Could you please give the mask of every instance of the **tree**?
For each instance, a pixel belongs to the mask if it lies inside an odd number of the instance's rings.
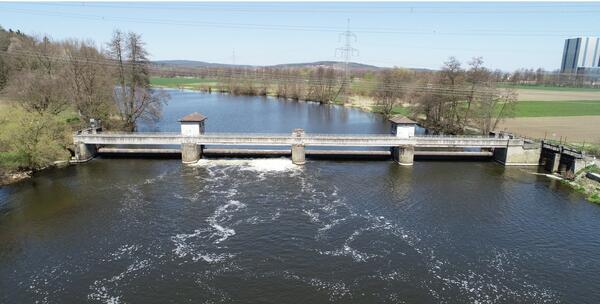
[[[490,71],[483,67],[484,62],[482,57],[474,57],[469,63],[470,68],[466,73],[466,78],[469,85],[469,91],[466,97],[467,105],[461,127],[463,129],[468,125],[471,108],[475,98],[475,95],[479,93],[477,88],[490,80],[491,75]]]
[[[64,110],[68,105],[68,100],[65,95],[64,87],[64,72],[60,63],[60,57],[62,50],[57,44],[52,42],[47,36],[40,39],[32,38],[14,38],[17,40],[12,42],[7,52],[15,55],[11,59],[11,76],[8,82],[6,90],[12,97],[20,102],[19,104],[28,111],[35,112],[39,114],[48,113],[56,115]]]
[[[108,121],[115,108],[112,99],[114,88],[114,83],[111,74],[110,67],[103,63],[107,62],[106,57],[98,51],[92,42],[69,40],[63,44],[67,60],[65,77],[68,88],[68,95],[75,107],[81,119],[82,123],[86,124],[91,118]]]
[[[458,59],[453,56],[450,56],[447,61],[445,61],[441,71],[442,75],[448,79],[450,84],[450,85],[454,86],[456,83],[458,79],[462,74],[463,70],[462,70],[460,61],[458,61]]]
[[[446,62],[445,61],[441,71],[441,81],[442,89],[446,97],[446,102],[439,102],[440,110],[442,115],[443,123],[453,129],[455,129],[459,123],[460,119],[460,115],[459,102],[464,99],[464,94],[463,94],[459,84],[464,81],[464,71],[461,66],[461,63],[456,58],[452,56]],[[447,109],[448,105],[450,109]]]
[[[156,122],[160,117],[163,105],[167,102],[168,98],[166,94],[151,89],[149,82],[149,65],[148,54],[139,34],[131,32],[125,35],[121,31],[116,30],[111,41],[108,46],[109,50],[109,55],[115,62],[117,66],[117,80],[118,85],[113,95],[116,102],[118,111],[123,121],[125,130],[134,131],[136,128],[136,124],[140,119],[145,121]]]
[[[499,123],[504,119],[513,115],[517,100],[517,92],[513,89],[498,89],[491,86],[480,92],[478,96],[477,108],[475,112],[477,125],[482,134],[487,135],[491,131],[495,130]]]
[[[310,72],[308,94],[308,99],[322,103],[329,103],[334,101],[332,100],[336,97],[336,93],[339,91],[338,82],[338,78],[333,68],[325,68],[320,66]]]
[[[404,97],[406,90],[406,84],[403,78],[407,76],[402,70],[394,68],[395,69],[387,69],[382,72],[376,88],[374,94],[375,99],[380,110],[385,116],[390,116],[394,107],[402,97]]]
[[[66,148],[71,140],[71,135],[70,130],[63,120],[58,116],[47,113],[28,112],[16,107],[7,112],[1,114],[2,116],[9,115],[11,117],[0,117],[0,121],[3,121],[0,130],[0,143],[2,143],[2,149],[0,149],[0,169],[5,170],[16,170],[20,169],[31,170],[37,170],[52,164],[55,160],[64,160],[68,159],[69,155]]]
[[[0,92],[5,87],[8,81],[8,72],[9,74],[8,64],[4,58],[5,54],[7,51],[10,44],[10,33],[6,31],[0,26]]]

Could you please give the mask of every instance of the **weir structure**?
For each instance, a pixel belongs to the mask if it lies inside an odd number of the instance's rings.
[[[289,155],[295,165],[305,164],[307,156],[368,156],[391,157],[397,164],[411,166],[415,156],[491,156],[503,165],[538,165],[540,147],[526,143],[524,139],[499,134],[482,136],[414,135],[417,123],[404,117],[394,117],[390,119],[392,127],[390,134],[363,134],[359,135],[341,134],[308,134],[302,129],[294,129],[291,134],[214,133],[205,133],[205,115],[193,113],[180,119],[181,129],[180,133],[159,132],[102,132],[101,128],[91,128],[76,132],[73,137],[76,148],[75,162],[84,162],[90,160],[98,153],[132,153],[141,154],[180,153],[182,162],[187,164],[196,162],[206,154],[227,156],[232,155],[247,155],[251,156],[266,155],[280,156]],[[349,147],[383,147],[389,150],[339,150]],[[283,147],[289,147],[289,150],[268,150],[261,147]],[[259,147],[251,149],[238,149],[244,146]],[[318,150],[305,149],[308,147],[319,147]],[[227,147],[225,148],[205,148],[208,146]]]
[[[582,152],[562,145],[554,144],[543,141],[541,142],[540,165],[547,171],[553,173],[559,173],[568,177],[570,177],[582,169],[589,165],[583,156]]]

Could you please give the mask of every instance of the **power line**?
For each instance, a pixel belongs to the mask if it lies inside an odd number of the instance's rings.
[[[235,5],[221,6],[216,6],[213,4],[201,4],[169,6],[170,5],[150,6],[137,4],[101,3],[83,3],[79,4],[61,3],[29,3],[33,5],[42,6],[64,7],[97,9],[100,8],[111,8],[126,9],[191,10],[237,12],[260,13],[377,13],[385,13],[426,14],[480,14],[485,13],[490,14],[523,13],[527,14],[536,13],[591,13],[598,12],[589,9],[600,9],[595,3],[579,3],[576,5],[559,3],[555,3],[546,5],[529,5],[525,3],[520,3],[519,7],[507,8],[500,8],[495,3],[493,7],[487,6],[466,6],[462,5],[458,7],[429,6],[417,5],[403,5],[386,6],[352,7],[342,8],[318,6],[310,9],[302,8],[287,8],[280,6],[242,6],[237,3]],[[565,10],[565,9],[573,8],[577,10]]]
[[[344,99],[348,96],[346,96],[347,91],[350,81],[350,77],[349,64],[353,56],[358,56],[359,53],[357,48],[352,47],[352,42],[357,42],[357,38],[356,34],[350,31],[350,20],[348,17],[346,31],[340,34],[340,42],[343,38],[345,44],[341,47],[336,48],[336,55],[340,55],[344,61],[344,77],[342,85],[340,91]]]
[[[101,21],[118,21],[145,24],[172,25],[180,26],[201,27],[225,29],[258,30],[296,31],[315,32],[339,32],[341,28],[322,26],[300,25],[289,25],[234,23],[210,22],[191,21],[167,19],[158,19],[123,17],[97,15],[38,10],[11,8],[3,8],[4,11],[10,11],[23,14],[49,16]],[[503,30],[489,30],[453,31],[431,30],[413,30],[389,28],[370,28],[366,27],[354,29],[354,33],[377,34],[425,35],[444,36],[497,36],[520,37],[561,37],[595,33],[588,30],[584,31],[565,32],[551,31],[531,31],[521,30],[512,32]]]

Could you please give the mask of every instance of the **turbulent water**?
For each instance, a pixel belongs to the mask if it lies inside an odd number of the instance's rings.
[[[597,303],[600,299],[597,283],[600,278],[600,208],[553,180],[533,174],[532,169],[506,168],[490,162],[416,162],[412,168],[401,167],[390,161],[310,161],[300,168],[283,159],[204,159],[193,166],[183,166],[177,159],[97,159],[87,164],[44,172],[28,181],[0,189],[0,303],[324,303]],[[388,126],[380,117],[343,108],[242,97],[175,92],[162,122],[153,129],[176,130],[176,118],[193,111],[207,113],[209,131],[246,131],[285,132],[299,126],[315,132],[375,133],[388,131]]]

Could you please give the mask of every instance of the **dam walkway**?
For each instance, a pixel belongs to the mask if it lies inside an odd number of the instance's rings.
[[[278,152],[259,147],[290,147],[292,161],[297,164],[305,163],[306,147],[320,147],[317,153],[312,150],[307,154],[318,155],[356,155],[357,157],[367,155],[389,155],[400,164],[409,165],[413,163],[414,155],[463,156],[492,156],[494,150],[525,146],[524,140],[506,137],[492,136],[449,136],[445,135],[427,136],[413,136],[406,138],[385,134],[307,134],[301,129],[296,129],[290,134],[218,133],[203,133],[191,136],[180,133],[158,132],[104,132],[88,129],[75,133],[73,139],[77,147],[77,161],[85,161],[93,158],[97,152],[110,153],[181,153],[182,160],[186,163],[191,163],[200,159],[204,153],[227,155],[239,154],[254,155],[286,155],[285,151]],[[335,150],[335,147],[387,147],[389,151],[365,151]],[[207,145],[232,148],[206,149]],[[238,149],[242,146],[258,147],[254,149]]]

